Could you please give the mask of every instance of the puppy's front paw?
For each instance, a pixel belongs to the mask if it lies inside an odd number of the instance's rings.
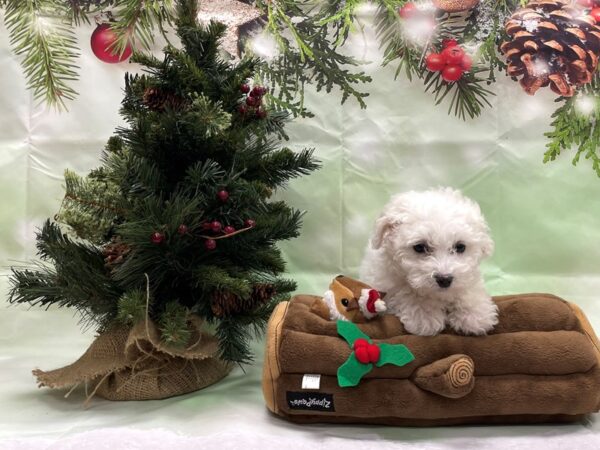
[[[475,335],[483,335],[492,330],[494,326],[498,323],[498,317],[497,306],[490,298],[486,298],[481,301],[468,306],[461,305],[449,313],[448,318],[448,322],[453,329],[460,333]]]
[[[432,314],[428,315],[423,313],[417,313],[411,315],[403,314],[400,318],[404,326],[405,330],[412,334],[423,336],[431,336],[439,334],[445,327],[445,321],[443,315],[439,314]]]

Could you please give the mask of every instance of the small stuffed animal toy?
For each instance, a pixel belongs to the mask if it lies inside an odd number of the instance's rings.
[[[386,306],[383,300],[385,293],[380,292],[361,282],[339,274],[331,283],[328,290],[324,295],[322,299],[316,299],[310,310],[328,320],[341,320],[359,323],[363,323],[386,311]]]

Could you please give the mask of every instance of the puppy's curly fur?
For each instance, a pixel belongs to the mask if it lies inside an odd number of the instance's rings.
[[[361,280],[387,293],[386,300],[389,312],[398,316],[409,333],[420,335],[434,335],[439,333],[448,325],[459,333],[481,335],[491,330],[497,322],[497,307],[486,291],[479,267],[481,261],[493,253],[494,245],[488,226],[477,203],[451,188],[440,188],[419,192],[412,191],[395,195],[385,207],[376,224],[361,267]]]

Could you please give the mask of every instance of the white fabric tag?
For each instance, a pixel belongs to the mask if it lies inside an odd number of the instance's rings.
[[[320,383],[321,375],[317,374],[306,374],[303,376],[302,383],[302,389],[320,389]]]

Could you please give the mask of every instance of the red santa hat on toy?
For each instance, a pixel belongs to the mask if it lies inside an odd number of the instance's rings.
[[[381,313],[383,313],[387,310],[385,302],[382,299],[380,292],[374,289],[362,289],[361,294],[358,301],[360,309],[365,317],[368,319],[370,319]]]

